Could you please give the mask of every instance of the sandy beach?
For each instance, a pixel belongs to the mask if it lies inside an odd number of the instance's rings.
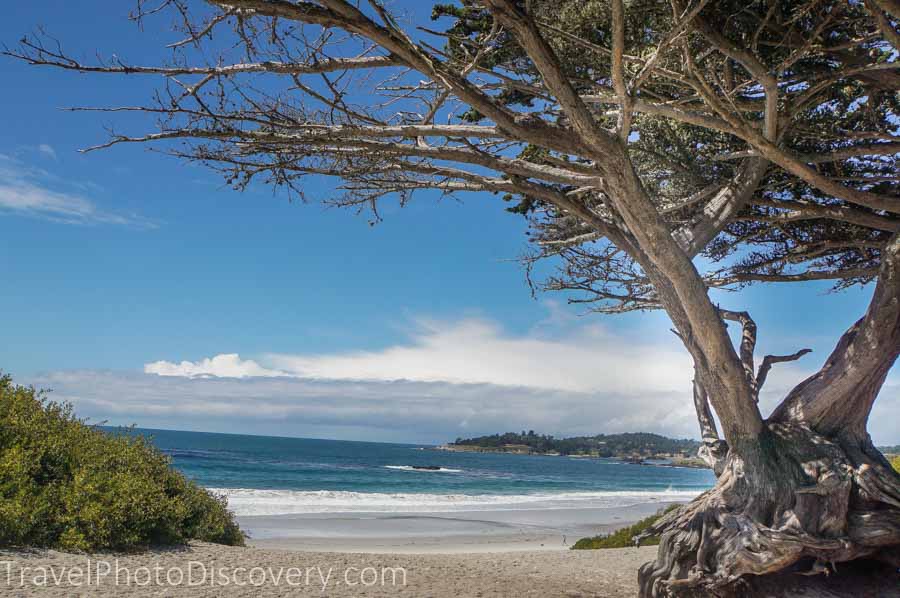
[[[657,547],[569,551],[570,537],[564,532],[588,528],[598,532],[613,530],[656,505],[640,505],[621,509],[575,509],[498,512],[326,514],[242,518],[242,523],[261,537],[251,538],[247,547],[232,547],[202,542],[129,554],[116,553],[74,554],[50,550],[0,550],[0,595],[16,597],[126,596],[131,597],[247,597],[292,596],[455,598],[557,598],[625,598],[637,596],[637,570],[656,556]],[[813,596],[895,598],[900,595],[886,578],[897,573],[883,567],[876,570],[862,570],[842,580],[794,575],[764,583],[747,595],[794,597]],[[621,521],[602,522],[617,516]]]
[[[562,508],[436,512],[364,512],[308,514],[238,517],[238,522],[250,535],[249,543],[254,547],[320,552],[355,552],[400,554],[419,553],[440,553],[447,554],[566,550],[579,538],[607,533],[653,514],[671,502],[654,502],[615,508]]]
[[[642,563],[654,558],[656,547],[650,547],[592,551],[531,551],[441,554],[391,554],[308,552],[254,548],[238,548],[200,543],[181,548],[130,555],[100,554],[76,555],[52,551],[13,552],[0,550],[0,593],[10,596],[287,596],[405,596],[441,598],[464,597],[627,597],[637,595],[636,571]]]
[[[176,549],[151,550],[136,554],[104,554],[82,555],[45,550],[0,552],[0,592],[14,596],[272,596],[295,595],[326,596],[505,597],[509,596],[620,597],[637,595],[636,570],[655,556],[656,547],[573,552],[567,548],[580,537],[608,532],[655,512],[661,504],[645,504],[622,508],[558,509],[432,513],[338,513],[240,517],[241,526],[252,535],[245,549],[198,542]]]

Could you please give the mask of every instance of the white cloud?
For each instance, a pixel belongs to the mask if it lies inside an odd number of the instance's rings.
[[[105,371],[54,372],[28,381],[37,387],[53,388],[52,399],[72,401],[79,416],[118,425],[242,433],[342,439],[434,443],[458,437],[528,429],[564,436],[633,431],[657,432],[674,437],[697,437],[697,426],[689,392],[648,392],[638,388],[631,392],[575,392],[483,384],[452,384],[440,382],[320,380],[281,377],[227,378],[192,378]],[[900,417],[899,384],[891,380],[876,405],[868,426],[875,441],[880,444],[900,443],[895,423]]]
[[[42,154],[55,160],[57,159],[57,155],[54,148],[48,144],[44,144],[42,143],[37,146],[38,151]]]
[[[429,443],[447,441],[456,437],[524,429],[566,435],[645,430],[676,436],[696,436],[696,426],[689,398],[685,393],[585,393],[483,384],[453,384],[442,382],[328,380],[281,377],[227,378],[193,378],[104,371],[55,372],[29,381],[39,387],[53,388],[52,399],[72,402],[79,416],[120,425],[262,434]]]
[[[505,334],[495,323],[482,319],[468,318],[456,321],[419,320],[409,342],[378,351],[309,355],[268,354],[256,361],[241,360],[238,355],[220,355],[194,362],[176,363],[161,361],[145,365],[145,372],[173,376],[217,376],[280,375],[337,380],[406,380],[428,382],[471,383],[516,386],[577,392],[681,392],[690,388],[691,368],[689,358],[673,339],[646,340],[616,335],[597,325],[577,327],[557,336]]]
[[[141,425],[178,425],[200,420],[199,430],[214,425],[223,430],[298,435],[433,442],[466,435],[525,429],[565,435],[644,430],[679,436],[696,436],[696,426],[690,394],[690,362],[671,334],[655,342],[619,336],[598,325],[585,325],[552,317],[527,334],[508,334],[492,321],[473,317],[454,321],[417,320],[408,341],[379,351],[310,355],[266,355],[254,360],[228,353],[193,361],[147,363],[142,376],[101,374],[102,382],[89,382],[90,373],[56,374],[47,381],[60,395],[75,402],[79,409],[117,420],[129,418]]]
[[[0,212],[8,212],[42,218],[69,224],[108,224],[153,227],[152,223],[137,216],[124,214],[103,210],[92,201],[77,193],[52,189],[50,184],[56,178],[49,173],[40,169],[28,167],[15,158],[0,154]],[[42,153],[54,152],[51,146],[46,146],[47,151],[41,149]]]
[[[167,428],[367,440],[438,442],[460,437],[528,428],[561,436],[630,431],[650,431],[678,437],[696,437],[698,432],[691,396],[691,362],[672,334],[656,338],[624,336],[597,325],[552,318],[525,334],[511,334],[486,319],[468,318],[455,321],[419,320],[408,341],[378,351],[309,355],[269,355],[247,360],[234,353],[193,361],[147,363],[144,373],[82,371],[53,373],[29,382],[54,389],[54,398],[72,401],[80,415],[114,423]],[[891,375],[870,419],[870,431],[876,443],[900,443],[895,423],[900,415],[900,381]],[[794,385],[819,367],[815,358],[781,365],[773,369],[759,402],[766,414]]]
[[[222,377],[237,378],[283,376],[285,373],[263,368],[256,362],[252,360],[242,360],[238,354],[221,354],[195,362],[183,361],[179,363],[160,361],[145,364],[144,372],[148,374],[156,374],[161,376],[204,377]]]

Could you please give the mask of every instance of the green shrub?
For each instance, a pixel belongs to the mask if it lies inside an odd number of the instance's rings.
[[[88,425],[74,416],[71,406],[47,400],[43,392],[14,384],[8,375],[0,377],[0,546],[37,546],[79,551],[128,550],[153,545],[176,544],[195,539],[231,545],[244,545],[244,536],[226,507],[225,499],[211,494],[170,467],[169,459],[141,436],[127,434],[111,435]]]
[[[622,548],[635,546],[633,537],[643,532],[665,514],[680,506],[673,504],[644,519],[639,521],[632,525],[618,530],[610,534],[580,539],[570,548],[575,550],[592,549]],[[660,540],[658,536],[651,536],[642,540],[640,546],[646,546],[658,545]]]
[[[892,466],[894,470],[900,473],[900,455],[890,455],[888,457]]]

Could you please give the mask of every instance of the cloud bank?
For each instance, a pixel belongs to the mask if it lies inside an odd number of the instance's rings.
[[[196,362],[184,361],[177,363],[161,361],[145,364],[144,373],[162,376],[174,376],[192,378],[200,378],[221,377],[234,378],[287,376],[287,373],[262,367],[256,361],[241,359],[238,354],[220,354],[210,358],[206,358]]]
[[[560,436],[630,431],[650,431],[678,437],[697,437],[697,427],[690,394],[691,364],[674,337],[638,340],[618,335],[598,325],[578,325],[514,335],[486,319],[469,318],[456,321],[419,320],[408,341],[379,351],[302,355],[266,355],[244,360],[237,354],[222,354],[194,361],[147,363],[143,373],[85,371],[52,373],[34,381],[37,386],[54,388],[54,399],[73,401],[79,414],[98,420],[152,427],[348,439],[431,443],[487,433],[531,429]],[[894,424],[900,415],[897,380],[890,378],[877,404],[869,426],[876,443],[900,442]],[[789,389],[815,369],[815,362],[806,365],[784,364],[773,370],[760,402],[765,412],[773,408]]]
[[[487,384],[580,392],[630,392],[636,389],[647,392],[684,391],[686,374],[689,386],[691,365],[687,355],[672,341],[649,342],[618,336],[597,325],[575,327],[561,336],[508,335],[495,323],[483,319],[469,318],[456,321],[417,320],[409,342],[377,351],[306,355],[266,354],[257,361],[241,359],[238,354],[223,354],[193,362],[156,361],[145,365],[144,372],[170,376],[215,376],[219,377],[280,376],[340,380],[410,381]]]
[[[526,429],[562,434],[593,434],[599,432],[651,430],[676,436],[694,436],[693,415],[683,393],[581,393],[481,384],[454,384],[442,382],[333,380],[292,378],[191,378],[116,372],[76,371],[51,373],[35,381],[38,386],[53,388],[53,399],[73,402],[79,415],[119,425],[183,429],[349,439],[433,443],[471,435]]]

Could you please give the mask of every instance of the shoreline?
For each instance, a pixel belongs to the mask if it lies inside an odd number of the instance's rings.
[[[207,490],[226,499],[229,507],[238,517],[264,517],[291,516],[316,518],[338,514],[355,517],[362,517],[377,514],[395,515],[428,514],[490,513],[510,511],[541,511],[545,512],[591,510],[603,509],[597,513],[607,513],[615,510],[630,509],[639,505],[657,505],[678,502],[690,502],[709,487],[627,490],[580,490],[549,492],[527,492],[520,494],[486,493],[468,494],[451,492],[365,492],[351,491],[227,488],[212,487]]]
[[[678,501],[656,501],[621,507],[600,507],[432,512],[356,512],[237,516],[238,523],[249,535],[248,546],[307,552],[371,553],[386,554],[447,554],[566,550],[580,538],[610,533],[617,529],[634,523]]]

